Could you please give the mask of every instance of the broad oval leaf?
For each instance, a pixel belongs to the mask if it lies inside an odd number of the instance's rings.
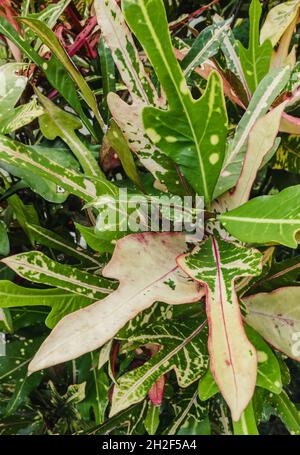
[[[300,184],[286,189],[275,195],[262,196],[252,199],[241,206],[233,210],[218,216],[221,222],[228,232],[242,242],[263,244],[273,242],[282,244],[292,248],[297,248],[297,233],[300,229],[300,206],[299,202],[300,190]]]

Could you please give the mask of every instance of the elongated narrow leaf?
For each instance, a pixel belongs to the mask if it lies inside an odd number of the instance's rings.
[[[80,270],[73,267],[61,264],[49,258],[42,253],[33,251],[28,253],[22,253],[3,259],[2,261],[22,277],[30,281],[41,283],[67,290],[94,300],[102,298],[113,290],[113,283],[105,279]]]
[[[152,107],[146,107],[143,112],[143,122],[150,140],[179,165],[182,172],[196,192],[204,196],[206,201],[210,203],[224,158],[227,129],[227,116],[222,84],[220,76],[214,72],[210,75],[205,93],[200,100],[195,101],[192,97],[181,69],[174,55],[169,33],[167,20],[162,0],[153,0],[149,3],[143,0],[136,1],[124,0],[122,4],[126,20],[144,48],[152,64],[166,94],[169,105],[169,110],[162,110]],[[140,20],[136,21],[137,16]]]
[[[273,242],[282,244],[292,248],[297,248],[297,233],[300,229],[300,206],[299,202],[300,188],[300,184],[286,189],[275,195],[258,197],[251,200],[239,207],[229,212],[223,214],[218,217],[229,233],[241,241],[249,243],[269,243]]]
[[[64,66],[71,76],[81,92],[83,98],[87,104],[92,110],[101,128],[104,128],[104,122],[100,114],[95,97],[88,84],[64,49],[53,31],[43,22],[37,19],[27,17],[19,18],[20,22],[30,27],[47,47],[52,51],[57,58]]]
[[[251,400],[247,407],[242,414],[238,422],[233,421],[233,425],[234,435],[259,435],[256,423],[255,416],[253,408],[252,401]]]
[[[33,99],[28,103],[22,105],[8,112],[1,120],[0,116],[0,134],[7,134],[11,133],[24,126],[30,123],[34,120],[42,115],[44,111],[42,107],[37,104],[36,100]]]
[[[225,196],[228,208],[233,209],[248,201],[252,187],[255,181],[257,174],[266,155],[273,147],[278,133],[281,116],[285,107],[285,103],[282,103],[257,121],[249,134],[248,144],[240,177],[232,194]]]
[[[4,280],[0,280],[0,308],[16,308],[38,306],[43,306],[50,307],[51,310],[46,319],[45,323],[49,328],[53,328],[64,316],[77,310],[91,304],[92,300],[88,297],[60,289],[36,289],[21,287],[9,281]]]
[[[284,390],[280,395],[272,395],[268,400],[271,404],[274,410],[276,415],[280,418],[290,432],[291,435],[300,435],[300,413],[296,406],[291,400]]]
[[[246,325],[245,327],[246,335],[255,348],[257,353],[258,363],[256,386],[258,386],[277,394],[281,393],[282,389],[282,383],[280,365],[275,355],[272,350],[268,345],[252,327]],[[215,395],[219,390],[210,369],[207,372],[201,380],[200,379],[198,390],[200,399],[205,401]]]
[[[93,155],[87,148],[75,133],[75,130],[82,127],[80,120],[71,114],[61,109],[38,91],[38,90],[34,90],[45,109],[45,113],[39,120],[41,131],[47,139],[53,140],[59,137],[68,145],[78,160],[85,174],[88,175],[97,176],[106,180],[105,176],[102,173]]]
[[[217,54],[221,44],[225,36],[225,32],[229,27],[231,20],[227,21],[221,21],[214,24],[206,28],[200,33],[187,54],[180,64],[184,72],[187,77],[196,66],[200,66],[204,61],[212,57]]]
[[[143,399],[156,381],[164,374],[173,369],[175,370],[178,382],[181,387],[187,387],[199,378],[203,373],[207,367],[208,361],[208,356],[206,344],[207,340],[207,331],[205,328],[205,323],[200,325],[200,320],[193,321],[179,322],[173,321],[168,322],[166,321],[162,327],[161,323],[152,325],[147,328],[143,328],[142,332],[138,331],[130,337],[128,341],[140,346],[152,343],[162,345],[162,348],[149,360],[140,367],[129,372],[119,378],[117,384],[114,388],[111,412],[111,416],[115,414],[135,403]]]
[[[254,93],[259,83],[268,72],[270,65],[272,53],[272,44],[268,39],[262,44],[260,44],[259,37],[259,24],[262,8],[259,0],[252,0],[249,13],[250,17],[250,28],[248,49],[245,49],[243,45],[240,42],[240,59],[249,88],[252,94]]]
[[[195,435],[210,434],[210,427],[207,421],[208,406],[203,403],[201,403],[197,395],[197,390],[194,385],[192,385],[186,389],[182,389],[171,399],[171,403],[175,416],[171,424],[164,430],[164,434],[171,435]]]
[[[168,190],[176,194],[186,194],[186,190],[181,188],[180,177],[173,162],[155,146],[151,142],[145,133],[142,121],[142,111],[145,106],[155,104],[162,104],[144,68],[130,32],[126,24],[122,11],[115,0],[96,0],[94,4],[98,22],[106,42],[112,53],[115,63],[132,99],[132,104],[127,104],[116,93],[109,93],[107,100],[112,116],[123,132],[129,147],[137,156],[143,166],[150,171],[157,181],[155,186],[164,191]]]
[[[78,311],[64,318],[56,327],[39,350],[30,366],[30,371],[34,371],[75,358],[99,347],[109,340],[131,319],[140,312],[149,307],[156,301],[160,301],[172,304],[186,303],[196,301],[201,297],[198,284],[189,281],[187,276],[176,266],[176,257],[186,249],[185,237],[181,234],[160,233],[162,234],[147,233],[143,234],[130,235],[118,241],[112,258],[108,265],[103,269],[103,276],[118,279],[120,283],[119,288],[108,297],[84,309]],[[64,349],[59,348],[63,345]]]
[[[244,158],[246,151],[250,132],[258,120],[266,114],[271,105],[284,87],[288,81],[290,73],[289,67],[285,67],[278,70],[273,70],[262,80],[253,96],[246,112],[243,116],[238,125],[234,136],[228,147],[219,180],[214,193],[214,197],[217,197],[235,185],[239,177],[242,167]]]
[[[246,305],[247,314],[245,318],[248,324],[250,325],[266,339],[271,344],[277,349],[283,352],[290,357],[300,361],[300,309],[299,307],[300,287],[282,287],[270,293],[260,293],[246,297],[243,300]]]
[[[237,421],[252,397],[256,383],[257,365],[256,351],[248,340],[244,330],[239,306],[234,286],[234,282],[238,277],[258,275],[261,270],[261,254],[253,249],[248,249],[239,245],[210,238],[190,253],[181,256],[176,260],[180,267],[194,279],[204,285],[206,290],[206,310],[209,323],[209,338],[210,366],[216,382],[231,411],[233,419]]]
[[[86,252],[80,247],[63,238],[54,232],[46,229],[40,226],[35,225],[27,223],[27,228],[29,232],[30,232],[34,241],[41,245],[47,246],[56,250],[64,252],[69,255],[76,258],[80,261],[84,263],[90,263],[99,268],[101,264],[98,259],[94,258]]]
[[[7,228],[5,224],[1,219],[0,221],[0,255],[3,256],[7,256],[9,253],[10,248],[9,244],[9,240],[7,232]]]
[[[26,377],[26,367],[44,338],[38,336],[32,339],[23,336],[21,339],[12,338],[11,342],[6,344],[6,355],[0,357],[0,377],[1,385],[8,382],[13,393],[5,406],[5,413],[14,415],[19,407],[33,390],[39,385],[43,377],[43,372],[40,372],[34,375],[30,378]],[[1,416],[1,422],[2,424],[3,415]]]
[[[54,54],[49,61],[44,60],[25,39],[24,40],[15,29],[2,15],[0,18],[0,32],[13,43],[32,61],[44,72],[48,80],[53,87],[57,89],[60,93],[80,116],[84,123],[91,133],[96,139],[96,135],[92,126],[89,120],[86,116],[83,110],[79,100],[75,85],[70,75],[56,57]]]
[[[44,157],[29,147],[27,147],[23,144],[12,140],[4,136],[0,136],[0,161],[20,168],[49,180],[62,187],[71,193],[83,199],[87,202],[93,201],[99,194],[113,194],[110,192],[115,190],[111,182],[94,180],[90,182],[84,175],[68,169],[49,159]]]

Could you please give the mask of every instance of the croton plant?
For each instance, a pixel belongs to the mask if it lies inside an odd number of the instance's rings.
[[[78,433],[95,434],[260,434],[281,433],[300,434],[299,394],[300,328],[300,260],[297,250],[300,227],[300,64],[297,47],[300,1],[242,2],[178,2],[158,0],[30,1],[0,0],[0,257],[0,326],[2,333],[0,365],[0,432],[6,434]],[[167,221],[169,229],[147,229],[141,209],[121,203],[119,193],[126,190],[129,198],[182,201],[186,196],[202,199],[202,209],[191,206],[191,213],[201,212],[195,223],[200,237],[175,229],[177,208],[158,205],[160,225]],[[117,215],[113,222],[103,223],[106,201],[116,201]],[[135,217],[137,229],[121,225],[127,216]]]

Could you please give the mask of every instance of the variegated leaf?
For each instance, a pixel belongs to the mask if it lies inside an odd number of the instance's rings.
[[[129,0],[123,0],[123,9],[126,20],[144,48],[147,55],[152,64],[168,100],[169,110],[164,110],[152,107],[145,107],[143,113],[143,122],[150,140],[179,165],[181,171],[196,192],[204,196],[206,203],[210,202],[217,181],[224,157],[227,131],[227,115],[223,91],[222,81],[218,73],[214,72],[210,75],[205,92],[199,100],[193,100],[183,73],[174,55],[165,11],[162,0],[153,0],[149,3],[144,0],[135,1]],[[140,21],[136,21],[136,17],[140,17]]]
[[[7,64],[0,66],[0,126],[2,119],[5,120],[5,116],[13,109],[19,99],[25,88],[27,83],[27,77],[19,75],[16,73],[21,70],[24,65],[17,63],[7,63]]]
[[[249,201],[237,208],[219,216],[220,221],[229,233],[242,242],[264,244],[273,242],[282,244],[292,248],[296,248],[298,243],[298,238],[297,233],[300,229],[300,206],[299,201],[300,189],[300,185],[289,187],[277,194],[258,197]]]
[[[299,174],[300,172],[300,140],[299,136],[287,135],[283,135],[280,145],[272,162],[272,169],[281,169],[292,173]]]
[[[4,280],[0,280],[0,308],[4,309],[38,306],[50,307],[51,309],[45,321],[47,327],[52,328],[66,315],[86,306],[91,304],[92,300],[88,297],[79,294],[72,291],[67,291],[60,289],[37,289],[21,287],[9,281]]]
[[[177,260],[178,265],[193,278],[205,286],[206,292],[206,310],[209,323],[209,336],[210,368],[221,392],[231,410],[233,419],[237,421],[252,397],[256,383],[257,365],[256,351],[247,338],[244,329],[238,301],[234,285],[235,280],[239,277],[258,275],[261,271],[261,255],[258,251],[211,237],[199,246],[191,253],[180,256]]]
[[[202,31],[194,41],[192,46],[182,61],[181,66],[184,72],[185,76],[189,76],[189,75],[193,70],[196,66],[200,66],[203,62],[217,54],[221,44],[224,39],[231,22],[231,19],[227,20],[228,21],[221,20],[206,28]]]
[[[38,19],[30,17],[19,18],[19,21],[29,27],[53,53],[56,57],[63,65],[70,75],[78,87],[81,92],[82,97],[93,112],[100,126],[104,131],[105,125],[99,111],[96,99],[93,93],[85,79],[82,75],[61,44],[54,32],[44,23]],[[45,63],[47,69],[47,62],[46,64]]]
[[[4,263],[22,277],[30,281],[60,288],[89,298],[93,301],[102,298],[106,295],[111,293],[114,286],[113,282],[70,266],[61,264],[47,257],[42,253],[33,251],[28,253],[22,253],[2,259],[3,264]]]
[[[241,173],[235,189],[232,193],[226,193],[222,198],[228,209],[231,210],[239,206],[248,201],[252,187],[255,181],[258,172],[262,164],[264,159],[271,149],[272,151],[278,132],[282,113],[285,107],[285,103],[281,103],[281,104],[259,119],[255,124],[249,134],[247,149],[244,159]]]
[[[199,378],[203,374],[207,367],[208,361],[206,320],[201,325],[199,320],[190,319],[184,322],[180,322],[175,320],[169,321],[165,321],[164,324],[154,324],[135,332],[132,336],[127,339],[127,343],[133,343],[136,347],[150,344],[148,343],[161,345],[161,349],[140,367],[128,372],[119,378],[114,388],[112,400],[111,416],[142,400],[156,381],[164,374],[173,369],[175,370],[178,382],[181,387],[187,387]],[[123,349],[126,352],[126,343]]]
[[[191,435],[208,434],[203,432],[203,426],[206,430],[205,422],[208,412],[208,406],[205,404],[200,402],[198,397],[197,388],[195,390],[195,386],[190,386],[189,388],[180,390],[175,396],[171,398],[171,405],[174,411],[175,416],[171,424],[164,430],[164,434],[171,435]]]
[[[300,292],[300,288],[290,286],[277,289],[269,293],[259,293],[243,298],[243,301],[246,305],[247,312],[245,318],[246,322],[254,328],[258,332],[272,345],[277,349],[283,352],[290,357],[300,361],[300,308],[299,304]]]
[[[49,180],[60,186],[68,191],[72,194],[76,195],[87,202],[92,202],[98,196],[102,194],[114,194],[115,188],[110,182],[102,180],[89,180],[82,174],[66,168],[36,152],[33,148],[28,147],[21,143],[4,136],[0,136],[0,162],[30,171],[34,174]]]
[[[244,158],[246,151],[250,132],[258,120],[265,115],[273,102],[287,83],[290,73],[289,66],[278,70],[271,71],[260,83],[252,98],[247,110],[240,121],[236,129],[234,137],[229,143],[219,179],[213,197],[217,197],[235,185],[239,177],[242,167]]]
[[[125,103],[116,93],[109,93],[107,100],[111,114],[123,132],[130,148],[138,157],[143,166],[150,171],[157,181],[156,185],[159,189],[177,194],[179,193],[186,194],[185,190],[180,187],[180,177],[172,161],[150,142],[144,130],[142,119],[142,111],[145,106],[155,104],[162,104],[144,68],[130,32],[126,24],[121,10],[115,0],[96,0],[94,4],[99,25],[107,44],[111,50],[116,65],[132,99],[132,104]]]
[[[96,160],[92,154],[75,133],[75,130],[82,127],[81,121],[73,115],[57,107],[53,102],[43,95],[36,88],[35,92],[39,99],[45,110],[45,114],[39,118],[39,123],[42,134],[49,140],[53,140],[59,137],[67,144],[74,154],[79,162],[84,173],[88,176],[95,176],[106,181],[104,174],[102,173]]]
[[[260,37],[261,44],[267,40],[271,40],[273,46],[276,45],[287,28],[293,21],[298,15],[300,4],[300,0],[290,0],[285,2],[281,2],[270,10],[265,21],[261,30]]]
[[[6,115],[2,114],[2,119],[0,116],[0,134],[7,134],[11,133],[24,126],[30,123],[34,120],[42,115],[44,111],[42,107],[37,104],[36,100],[33,99],[28,103],[21,105],[14,109],[9,111]]]
[[[184,251],[187,247],[184,234],[154,233],[139,234],[131,235],[117,241],[113,257],[109,263],[103,270],[103,276],[120,280],[119,288],[108,297],[68,316],[61,320],[42,346],[31,363],[29,370],[34,371],[72,359],[92,350],[96,349],[112,338],[126,323],[144,309],[149,308],[156,300],[171,304],[177,304],[197,301],[201,295],[198,284],[191,281],[176,265],[176,257]],[[63,345],[65,349],[59,349]]]

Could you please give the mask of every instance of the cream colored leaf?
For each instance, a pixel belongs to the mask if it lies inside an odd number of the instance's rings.
[[[134,234],[117,241],[114,253],[110,262],[103,270],[103,276],[120,280],[119,288],[108,297],[67,316],[60,321],[50,335],[42,345],[29,366],[29,373],[76,358],[101,346],[113,337],[126,323],[143,310],[149,307],[156,301],[172,304],[179,304],[197,301],[203,296],[199,284],[189,279],[176,264],[176,257],[187,249],[184,235],[180,233],[147,233],[143,234]]]
[[[250,325],[266,339],[273,346],[295,360],[300,361],[300,287],[283,287],[269,293],[261,293],[244,298],[243,301],[246,305],[247,314],[245,318],[246,322]]]

